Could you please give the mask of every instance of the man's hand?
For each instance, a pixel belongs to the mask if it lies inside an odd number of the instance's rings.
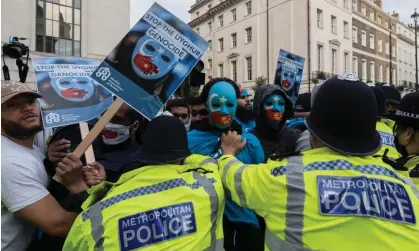
[[[245,140],[244,138],[242,142],[242,136],[237,134],[237,132],[233,131],[227,131],[229,132],[223,134],[221,138],[222,141],[221,148],[224,155],[235,155],[243,149],[246,144],[246,138]]]
[[[94,163],[88,164],[88,166],[83,168],[84,178],[85,183],[90,186],[93,186],[98,184],[104,180],[106,179],[106,173],[104,168],[101,164],[97,162],[92,162]]]
[[[53,178],[67,187],[68,190],[73,193],[78,193],[84,191],[87,187],[83,179],[83,173],[82,168],[83,164],[78,157],[71,153],[68,153],[62,160],[62,161],[57,164],[56,173]]]
[[[71,147],[71,142],[65,139],[62,139],[49,144],[48,149],[47,156],[49,160],[55,163],[62,161],[62,160],[67,154],[66,150]]]

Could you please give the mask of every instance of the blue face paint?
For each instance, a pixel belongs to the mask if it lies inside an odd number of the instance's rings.
[[[207,104],[208,110],[210,114],[210,122],[220,129],[224,129],[229,127],[232,121],[236,111],[237,107],[237,100],[236,93],[234,87],[230,84],[224,81],[220,81],[212,86],[210,90],[208,95]]]
[[[268,123],[269,124],[273,126],[277,126],[281,121],[284,115],[285,109],[285,101],[283,97],[281,95],[277,94],[272,94],[267,97],[263,103],[264,107],[264,115]]]
[[[51,85],[57,94],[63,98],[70,101],[75,102],[83,102],[91,98],[94,94],[95,88],[93,80],[89,77],[62,77],[51,80]]]
[[[136,46],[133,51],[132,58],[132,66],[135,71],[141,78],[150,80],[154,79],[158,79],[163,77],[171,71],[175,66],[179,59],[171,52],[167,50],[153,39],[147,35],[145,35],[139,39]]]

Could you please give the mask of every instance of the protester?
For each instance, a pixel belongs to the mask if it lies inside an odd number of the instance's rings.
[[[248,92],[245,88],[240,88],[239,91],[240,91],[240,95],[238,99],[238,105],[236,113],[235,119],[241,126],[242,124],[243,130],[244,132],[248,132],[252,131],[255,127],[256,126],[255,119],[252,109],[252,105],[250,101],[250,96]]]
[[[204,120],[193,130],[188,133],[189,150],[193,153],[200,154],[217,158],[222,155],[220,138],[222,134],[230,130],[238,131],[246,139],[248,143],[244,149],[236,155],[238,159],[247,164],[255,164],[264,162],[264,155],[263,150],[258,140],[253,134],[242,132],[242,126],[237,123],[233,118],[237,109],[237,99],[239,96],[239,88],[235,82],[227,78],[214,78],[205,85],[201,94],[202,100],[206,100],[206,105],[209,112],[209,118]],[[226,204],[224,223],[225,248],[227,251],[234,250],[252,250],[254,251],[263,250],[263,239],[257,216],[253,211],[239,206],[231,200],[227,199]]]
[[[65,177],[59,173],[50,181],[43,165],[44,156],[34,144],[34,137],[41,129],[40,109],[35,100],[42,96],[33,91],[25,84],[12,81],[2,81],[1,100],[1,122],[2,138],[1,142],[2,168],[1,182],[2,222],[1,245],[3,251],[22,251],[27,249],[37,228],[53,236],[65,237],[69,230],[77,214],[65,211],[50,193],[47,188],[62,183],[74,194],[83,191],[86,187],[83,181],[73,180],[74,177],[81,176],[80,170],[81,162],[73,155],[69,154],[60,165],[68,165],[73,167]]]
[[[141,115],[125,103],[121,107],[109,122],[102,131],[101,136],[95,144],[95,155],[97,163],[105,167],[106,173],[105,177],[107,181],[114,182],[119,179],[120,175],[128,170],[138,167],[139,164],[138,155],[140,151],[140,146],[136,140],[136,134],[140,125]],[[64,132],[61,139],[51,142],[50,143],[48,151],[48,157],[53,162],[61,161],[62,157],[69,151],[73,151],[77,145],[73,143],[80,143],[81,137],[77,135],[79,139],[74,142],[67,140],[68,137],[74,139],[74,137],[70,135],[65,136]],[[53,138],[57,139],[60,137],[55,137]]]
[[[377,106],[377,115],[378,113],[376,128],[380,135],[382,139],[382,148],[378,151],[376,155],[383,157],[385,153],[388,148],[387,156],[397,160],[400,157],[395,147],[394,142],[393,129],[388,126],[385,122],[386,118],[385,119],[386,111],[385,94],[381,88],[376,86],[370,86],[374,94]]]
[[[187,103],[184,99],[178,99],[180,98],[176,99],[169,99],[166,105],[166,110],[170,112],[173,116],[179,119],[184,125],[187,131],[189,131],[191,123],[190,109]]]
[[[266,245],[269,250],[322,250],[327,251],[378,250],[395,251],[400,249],[414,251],[419,249],[419,224],[416,220],[419,214],[419,199],[412,186],[406,183],[392,168],[373,156],[381,147],[381,138],[376,129],[377,110],[373,93],[366,84],[349,78],[333,78],[326,81],[320,88],[306,124],[312,136],[311,141],[314,149],[279,161],[271,161],[266,164],[256,165],[245,165],[233,156],[246,145],[246,140],[234,132],[230,132],[222,137],[223,156],[219,159],[220,171],[223,175],[222,179],[224,186],[235,202],[252,209],[265,218],[267,224]]]
[[[205,101],[201,100],[202,99],[198,96],[199,97],[194,97],[189,100],[189,104],[191,112],[191,129],[193,129],[195,124],[204,119],[208,118],[208,111],[205,105]]]
[[[223,244],[222,221],[222,215],[225,199],[222,185],[215,160],[207,157],[195,155],[189,156],[188,144],[185,127],[179,120],[169,116],[160,116],[151,121],[144,135],[143,144],[139,157],[141,161],[148,165],[123,174],[116,184],[103,183],[97,186],[87,201],[85,211],[77,218],[65,243],[64,250],[135,250],[147,246],[148,250],[192,250],[222,250]]]
[[[410,176],[418,189],[419,189],[419,93],[416,92],[405,95],[401,101],[395,113],[392,117],[395,122],[394,133],[394,142],[398,152],[403,156],[391,165],[395,168],[405,170],[405,172],[410,174]]]
[[[287,97],[284,91],[278,85],[263,85],[255,94],[253,110],[256,120],[256,128],[254,132],[258,138],[263,148],[265,155],[265,162],[270,157],[274,155],[280,156],[286,154],[291,154],[295,152],[297,139],[300,137],[301,131],[297,129],[286,128],[285,124],[288,118],[292,117],[293,107],[292,102]]]

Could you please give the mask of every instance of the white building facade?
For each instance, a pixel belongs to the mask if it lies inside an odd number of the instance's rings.
[[[55,56],[53,57],[76,57],[104,59],[128,31],[130,27],[130,0],[124,0],[37,0],[2,0],[2,33],[1,38],[2,44],[9,42],[9,36],[28,38],[21,41],[30,47],[30,58]],[[15,80],[20,80],[15,60],[6,57],[6,63],[10,71],[10,79]],[[29,62],[29,71],[26,83],[34,85],[34,78],[31,62]],[[26,63],[26,55],[22,60]]]
[[[398,48],[397,47],[398,70],[398,77],[397,86],[404,86],[407,88],[414,88],[415,78],[415,34],[414,29],[399,22],[397,24]]]
[[[227,76],[250,90],[257,76],[267,78],[269,83],[273,84],[279,50],[283,49],[306,58],[301,91],[308,91],[308,81],[312,84],[317,77],[317,71],[322,71],[331,75],[351,71],[351,51],[352,45],[351,32],[352,22],[351,13],[352,9],[350,0],[290,0],[199,0],[190,9],[192,21],[188,24],[211,44],[209,51],[203,56],[207,77]]]

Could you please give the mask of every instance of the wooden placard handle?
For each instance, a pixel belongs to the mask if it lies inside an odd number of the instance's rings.
[[[73,154],[80,158],[86,151],[99,134],[101,133],[103,129],[106,125],[113,117],[119,109],[124,103],[123,99],[117,98],[104,114],[101,118],[95,125],[92,129],[77,147],[74,151]],[[87,155],[86,158],[87,163],[90,163],[88,159]]]
[[[84,154],[85,155],[86,163],[91,163],[95,162],[95,158],[93,149],[92,145],[90,145]],[[83,141],[87,136],[89,132],[89,128],[87,122],[80,122],[79,124],[81,136]]]

